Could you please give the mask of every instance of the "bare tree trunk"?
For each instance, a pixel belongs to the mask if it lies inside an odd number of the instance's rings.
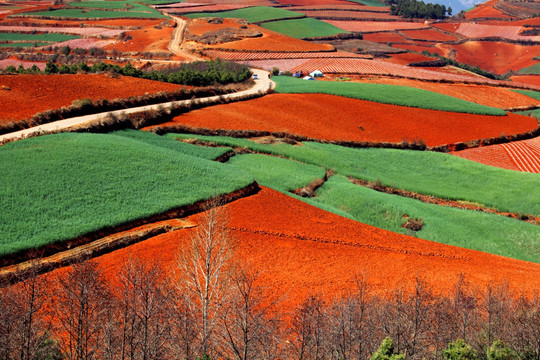
[[[189,300],[193,305],[192,309],[197,313],[195,325],[199,335],[199,356],[214,355],[214,337],[215,323],[223,305],[227,302],[228,288],[228,276],[231,266],[231,260],[235,251],[235,240],[231,237],[227,228],[225,216],[223,208],[215,207],[206,212],[202,217],[197,229],[186,246],[182,248],[177,263],[180,274],[177,284],[178,291],[186,293]]]
[[[292,347],[290,352],[293,359],[304,360],[315,360],[326,359],[329,355],[329,348],[327,340],[327,335],[329,331],[328,310],[323,300],[318,296],[314,296],[310,295],[296,310],[293,315],[292,321],[291,332],[292,338],[290,342]]]

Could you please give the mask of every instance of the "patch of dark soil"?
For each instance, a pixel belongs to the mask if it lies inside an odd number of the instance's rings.
[[[423,226],[423,223],[421,218],[419,219],[415,219],[410,217],[406,214],[402,216],[406,221],[402,226],[402,227],[416,232],[421,230]]]
[[[321,187],[333,174],[333,172],[329,170],[327,170],[325,174],[325,177],[321,179],[317,179],[313,181],[309,184],[299,189],[298,189],[291,191],[292,193],[302,197],[307,197],[311,198],[316,196],[316,193],[317,189]]]
[[[396,54],[408,52],[406,50],[392,47],[374,42],[358,39],[337,39],[339,40],[321,41],[315,41],[318,43],[326,43],[332,45],[339,50],[360,54],[366,54],[370,55],[379,56],[389,54]]]
[[[209,45],[226,43],[241,40],[245,38],[251,38],[262,37],[263,34],[260,31],[252,29],[225,28],[214,31],[207,32],[202,35],[198,36],[190,34],[186,31],[186,40],[190,41],[194,41],[202,44]]]

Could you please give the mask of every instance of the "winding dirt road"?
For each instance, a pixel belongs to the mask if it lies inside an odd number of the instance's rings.
[[[110,114],[115,115],[130,114],[163,108],[165,109],[180,105],[186,105],[193,100],[181,100],[177,101],[144,106],[118,110],[114,111],[88,115],[61,120],[11,133],[0,135],[0,143],[4,141],[10,141],[23,138],[31,135],[69,129],[77,126],[84,125],[103,120]],[[247,90],[220,96],[215,96],[197,99],[198,102],[206,103],[216,101],[221,97],[231,100],[237,100],[246,95],[253,95],[260,92],[265,93],[270,89],[274,88],[275,83],[269,79],[267,71],[256,69],[251,69],[253,74],[257,74],[258,78],[255,82],[255,86]],[[181,46],[186,25],[186,21],[177,17],[171,17],[177,22],[177,26],[173,33],[171,40],[169,44],[169,49],[174,53],[183,57],[189,58],[195,61],[201,59],[191,54],[184,51]]]

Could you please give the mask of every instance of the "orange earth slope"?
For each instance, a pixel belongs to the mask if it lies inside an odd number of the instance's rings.
[[[422,139],[427,146],[434,146],[482,138],[498,137],[501,133],[512,134],[534,130],[538,123],[530,117],[513,114],[505,116],[485,116],[438,111],[383,104],[324,94],[273,94],[249,101],[220,105],[192,111],[174,118],[172,123],[165,123],[160,126],[182,124],[191,127],[234,130],[252,130],[282,132],[314,138],[336,141],[401,142]]]

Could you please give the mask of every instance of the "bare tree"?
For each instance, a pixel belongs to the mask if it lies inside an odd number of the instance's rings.
[[[236,248],[235,241],[230,235],[226,223],[224,208],[215,206],[204,213],[196,230],[186,246],[182,247],[177,264],[180,273],[177,285],[178,290],[186,294],[191,311],[196,314],[194,326],[197,328],[199,344],[199,356],[212,355],[215,350],[214,333],[216,321],[224,303],[227,302],[229,273],[231,268],[231,261]]]
[[[220,317],[220,332],[225,348],[223,352],[226,357],[234,358],[240,360],[251,360],[265,358],[275,359],[277,357],[278,343],[279,318],[275,315],[277,311],[275,307],[277,300],[266,299],[264,292],[265,288],[256,283],[260,273],[246,265],[237,267],[232,275],[230,284],[232,293],[231,299],[225,307]]]
[[[53,304],[53,316],[58,327],[56,332],[60,347],[65,357],[70,360],[88,360],[99,358],[99,353],[102,343],[102,333],[105,317],[110,300],[110,296],[102,275],[96,263],[92,260],[88,260],[74,265],[66,272],[58,277],[56,290],[57,301]]]
[[[327,306],[320,296],[309,295],[306,299],[296,310],[293,315],[292,320],[291,333],[292,337],[290,342],[291,346],[291,357],[300,360],[316,360],[325,359],[329,357],[328,351],[327,336],[329,330]]]

